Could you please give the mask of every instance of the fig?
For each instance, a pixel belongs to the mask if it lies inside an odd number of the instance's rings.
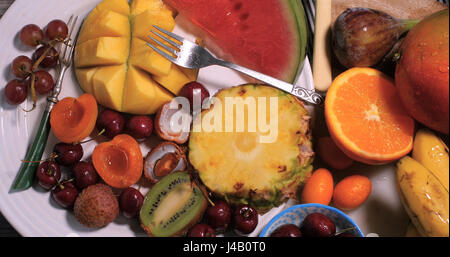
[[[380,11],[367,8],[350,8],[339,15],[332,29],[332,47],[335,55],[341,64],[347,68],[358,67],[367,67],[374,66],[381,62],[386,55],[388,55],[391,50],[404,33],[408,31],[419,22],[416,20],[405,20],[397,19],[386,13]]]
[[[188,140],[190,132],[190,125],[192,121],[191,115],[178,105],[175,109],[173,104],[177,105],[176,102],[169,102],[163,105],[162,105],[157,114],[154,125],[156,134],[163,140],[171,141],[175,142],[179,144],[184,144]]]
[[[170,142],[163,142],[154,148],[150,151],[145,159],[144,164],[144,176],[148,179],[153,183],[157,183],[161,178],[173,172],[178,171],[184,171],[187,166],[187,160],[185,154],[185,150],[180,147],[174,143]]]

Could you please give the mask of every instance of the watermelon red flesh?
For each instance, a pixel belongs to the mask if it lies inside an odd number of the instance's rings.
[[[233,62],[289,82],[293,82],[297,76],[305,56],[306,38],[306,28],[303,10],[299,0],[166,0],[166,2],[204,31],[221,50],[231,57]]]

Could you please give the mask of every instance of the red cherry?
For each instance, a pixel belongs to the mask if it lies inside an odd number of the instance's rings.
[[[208,224],[213,228],[221,232],[225,231],[227,228],[230,222],[231,218],[231,209],[228,204],[228,203],[222,200],[218,200],[214,205],[215,206],[209,206],[206,211],[205,215],[205,219]]]
[[[69,181],[64,181],[56,186],[52,191],[52,195],[54,199],[58,204],[64,208],[69,208],[73,207],[74,204],[79,192],[78,191],[73,183]]]
[[[60,167],[56,162],[52,161],[43,161],[38,167],[36,172],[36,176],[39,184],[43,189],[49,190],[55,186],[56,185],[57,185],[61,177],[61,171]]]
[[[81,190],[91,185],[93,185],[97,183],[98,179],[98,175],[93,165],[88,162],[79,162],[74,165],[72,169],[72,174],[74,175],[76,187],[80,190]]]
[[[127,121],[126,126],[128,132],[136,139],[143,139],[151,136],[153,129],[153,122],[151,118],[147,116],[133,116]]]
[[[232,222],[233,228],[240,232],[244,234],[249,234],[254,231],[258,223],[258,214],[256,210],[252,207],[248,205],[243,205],[236,208],[233,213],[233,220]]]
[[[125,120],[124,116],[120,113],[112,110],[106,109],[100,113],[98,117],[96,126],[99,132],[100,131],[104,130],[106,131],[102,134],[111,139],[113,138],[117,135],[123,132],[125,125]]]
[[[123,215],[127,218],[132,218],[137,217],[141,209],[143,202],[144,198],[142,194],[137,190],[134,188],[130,187],[126,189],[120,194],[119,201],[120,208],[122,211]]]
[[[209,91],[201,84],[197,82],[190,82],[183,86],[183,87],[180,92],[180,96],[186,97],[189,100],[191,109],[192,111],[196,111],[197,109],[201,109],[204,100],[210,97]],[[196,97],[200,97],[201,101],[199,104],[201,105],[199,106],[194,106],[194,100]]]
[[[197,224],[194,226],[188,231],[187,236],[188,237],[216,237],[216,235],[214,229],[210,226],[206,224]]]

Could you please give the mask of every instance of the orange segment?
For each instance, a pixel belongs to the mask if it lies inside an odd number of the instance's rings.
[[[333,139],[340,149],[350,157],[358,161],[369,164],[384,164],[398,159],[412,151],[414,127],[414,121],[407,113],[401,103],[392,80],[381,72],[371,68],[353,68],[343,73],[334,80],[327,94],[325,105],[325,115],[328,128]]]

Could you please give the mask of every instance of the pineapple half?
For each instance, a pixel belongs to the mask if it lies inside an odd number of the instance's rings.
[[[302,102],[293,96],[271,87],[262,85],[248,84],[220,91],[213,101],[210,109],[204,110],[194,123],[190,137],[189,148],[189,161],[198,172],[201,180],[213,193],[225,199],[233,205],[242,204],[249,204],[255,207],[261,213],[265,212],[289,199],[296,199],[300,187],[310,177],[312,170],[313,152],[309,124],[310,117]],[[261,143],[261,136],[268,136],[270,131],[264,130],[257,126],[255,131],[250,129],[255,127],[248,125],[249,117],[256,117],[256,125],[259,121],[258,112],[264,121],[264,108],[266,113],[266,124],[270,124],[268,118],[273,117],[277,122],[275,127],[278,131],[275,141],[268,143]],[[255,98],[256,108],[244,107],[244,131],[238,130],[235,104],[232,113],[230,108],[225,106],[227,97],[233,97],[227,99],[236,99],[240,98],[244,101],[248,98]],[[273,108],[277,115],[269,115],[271,110],[270,97],[277,98],[279,108]],[[226,132],[225,121],[234,116],[231,132]],[[265,108],[257,100],[261,97],[265,102]],[[206,128],[205,124],[213,124],[216,129]],[[222,130],[218,128],[221,120]],[[211,117],[222,117],[215,119]]]

